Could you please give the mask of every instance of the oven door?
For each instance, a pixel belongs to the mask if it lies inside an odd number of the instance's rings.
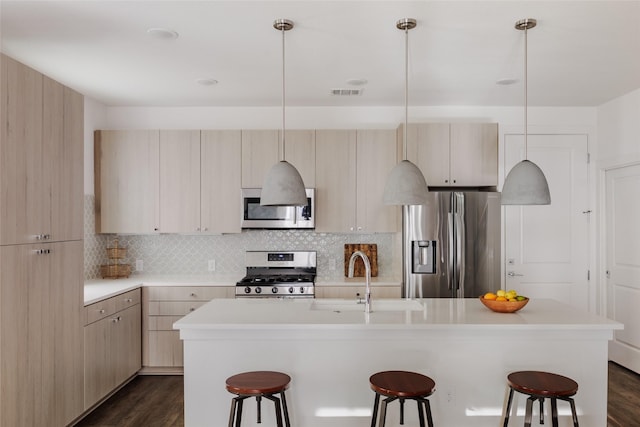
[[[273,229],[314,228],[314,214],[315,210],[314,201],[314,189],[306,189],[307,195],[307,205],[302,207],[280,206],[260,206],[260,193],[261,189],[253,188],[246,188],[242,190],[242,229]]]

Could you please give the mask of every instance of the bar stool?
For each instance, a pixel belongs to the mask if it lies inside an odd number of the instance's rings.
[[[574,380],[564,376],[552,373],[537,371],[519,371],[508,374],[507,381],[510,389],[505,414],[504,423],[504,427],[507,427],[508,424],[514,390],[529,396],[526,403],[525,422],[525,427],[531,427],[532,410],[533,402],[537,399],[540,403],[540,424],[544,423],[543,403],[545,398],[551,398],[552,422],[552,427],[558,427],[557,404],[557,399],[563,400],[569,402],[571,409],[574,427],[579,427],[577,415],[574,400],[570,397],[577,393],[578,385]]]
[[[232,427],[235,419],[235,427],[240,427],[241,423],[243,402],[247,397],[256,397],[257,405],[257,423],[261,423],[261,401],[262,397],[274,401],[277,424],[278,427],[283,427],[283,414],[286,427],[290,427],[288,411],[285,396],[285,390],[288,389],[291,379],[289,375],[283,373],[270,371],[255,371],[242,373],[227,378],[226,383],[226,389],[231,393],[237,395],[232,400],[228,426]],[[275,394],[280,394],[280,398],[276,397]]]
[[[372,416],[371,427],[375,427],[378,414],[378,410],[381,396],[385,396],[380,409],[380,418],[379,427],[384,427],[386,420],[386,412],[387,404],[395,400],[399,400],[400,404],[400,424],[404,426],[404,401],[407,399],[417,401],[420,427],[425,427],[424,421],[423,406],[426,413],[429,427],[433,427],[432,415],[429,400],[426,398],[435,392],[435,381],[424,375],[418,373],[403,371],[383,371],[375,374],[370,377],[370,384],[371,388],[375,393],[374,407]]]

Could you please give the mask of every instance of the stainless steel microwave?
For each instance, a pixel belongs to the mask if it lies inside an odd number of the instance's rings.
[[[311,188],[306,189],[307,201],[307,205],[299,207],[285,206],[260,206],[260,195],[261,189],[257,188],[244,188],[242,191],[242,218],[241,225],[243,229],[313,229],[315,226],[315,189]]]

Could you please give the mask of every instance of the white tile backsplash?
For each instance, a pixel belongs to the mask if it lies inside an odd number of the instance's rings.
[[[131,264],[135,268],[136,260],[142,260],[144,265],[144,274],[228,275],[237,275],[240,279],[245,273],[244,255],[247,250],[317,250],[318,280],[322,281],[342,279],[344,275],[344,243],[374,243],[378,245],[379,277],[400,278],[400,233],[366,234],[341,234],[317,233],[311,230],[246,230],[238,234],[210,235],[95,235],[95,196],[85,195],[84,215],[85,221],[85,280],[100,277],[100,265],[108,263],[106,249],[117,236],[120,246],[128,248],[128,256],[123,262]],[[208,260],[215,260],[215,272],[208,271]]]

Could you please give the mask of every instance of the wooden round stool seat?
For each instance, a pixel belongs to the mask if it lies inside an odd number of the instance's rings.
[[[418,373],[405,371],[383,371],[375,374],[370,377],[370,387],[376,393],[374,403],[374,407],[371,426],[375,427],[375,423],[377,419],[381,396],[385,396],[380,409],[380,427],[385,426],[386,410],[387,404],[397,399],[400,401],[400,424],[404,425],[404,401],[408,399],[417,401],[420,426],[424,427],[424,413],[426,413],[429,427],[433,426],[429,400],[427,398],[435,392],[435,381],[429,377]]]
[[[574,400],[571,398],[578,392],[578,383],[572,379],[558,374],[540,371],[519,371],[511,373],[507,376],[507,383],[510,389],[505,414],[504,427],[507,427],[508,423],[512,400],[513,392],[516,391],[529,396],[527,400],[525,416],[525,426],[530,427],[531,423],[533,401],[538,400],[540,403],[540,424],[544,423],[543,403],[545,398],[551,399],[552,419],[552,426],[558,427],[557,412],[557,399],[563,400],[570,403],[574,426],[578,427],[578,420]]]
[[[286,427],[290,427],[288,411],[284,392],[288,389],[291,379],[289,375],[280,372],[268,371],[255,371],[240,373],[226,379],[226,390],[238,396],[232,399],[231,410],[229,420],[229,427],[233,427],[234,419],[236,427],[240,427],[241,423],[243,400],[249,397],[256,397],[257,403],[257,422],[261,424],[261,398],[263,397],[274,402],[275,406],[277,426],[283,427],[283,416]],[[280,394],[279,398],[274,395]]]

